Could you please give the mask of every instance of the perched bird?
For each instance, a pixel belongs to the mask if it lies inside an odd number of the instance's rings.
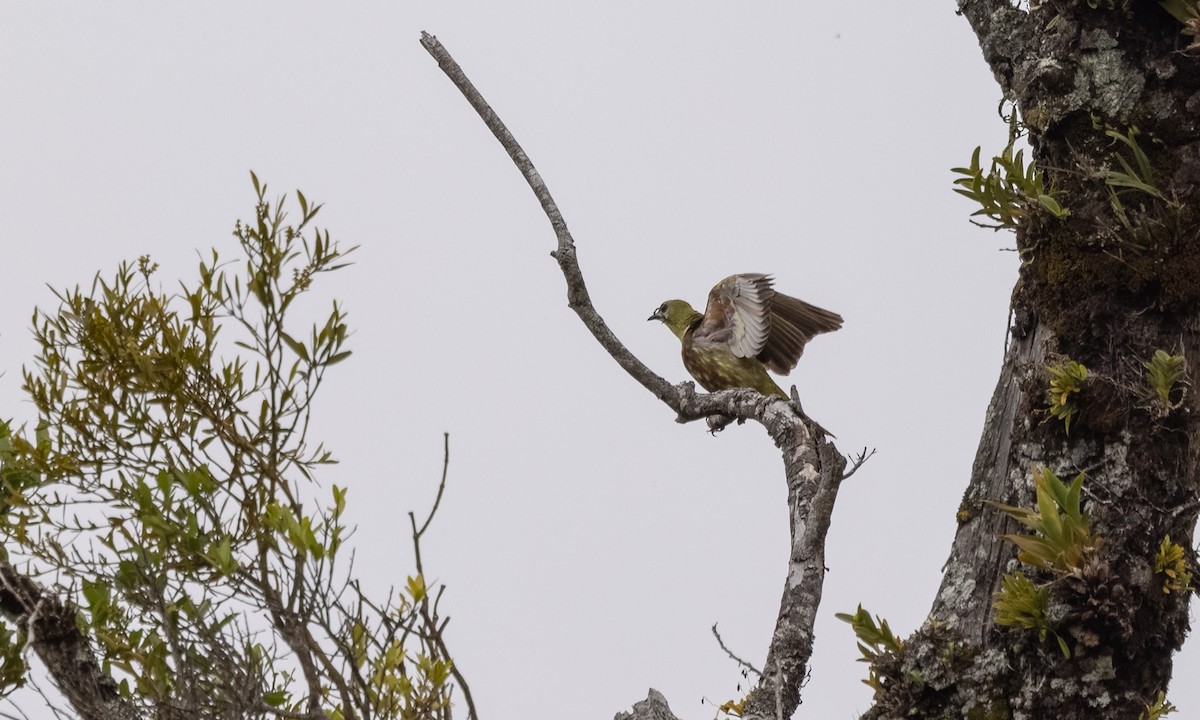
[[[795,367],[807,342],[818,334],[840,329],[842,316],[773,290],[773,277],[764,274],[748,273],[733,275],[721,281],[710,291],[705,312],[701,313],[682,300],[667,300],[647,320],[661,320],[682,342],[682,357],[685,368],[700,385],[710,392],[732,388],[753,388],[766,395],[787,396],[769,375],[767,369],[785,376]]]

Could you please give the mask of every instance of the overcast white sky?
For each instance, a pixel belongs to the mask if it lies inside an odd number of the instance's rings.
[[[1002,354],[1008,297],[1017,269],[1010,239],[969,225],[970,203],[951,192],[949,167],[966,163],[975,145],[998,152],[1007,130],[995,113],[1000,94],[952,0],[919,3],[475,2],[7,3],[0,7],[0,416],[33,420],[20,392],[20,368],[34,353],[28,329],[32,306],[53,307],[50,286],[73,285],[146,252],[160,262],[163,282],[194,275],[197,249],[233,249],[232,222],[252,212],[251,168],[278,193],[295,189],[327,204],[319,219],[343,244],[361,244],[356,264],[317,286],[350,312],[355,356],[330,375],[315,431],[343,461],[323,479],[348,487],[359,569],[380,589],[413,571],[403,513],[429,506],[441,467],[441,432],[451,432],[450,487],[427,547],[426,566],[448,586],[449,642],[486,718],[609,718],[657,687],[685,720],[708,720],[722,701],[740,696],[740,674],[708,633],[715,621],[733,650],[761,664],[782,590],[787,552],[786,490],[779,459],[762,429],[748,424],[710,438],[702,424],[676,425],[672,413],[617,369],[566,307],[549,224],[510,161],[416,40],[423,29],[440,37],[529,152],[567,216],[597,308],[634,352],[672,381],[685,378],[674,336],[644,318],[669,296],[702,302],[711,285],[732,272],[774,272],[780,289],[843,314],[845,329],[813,341],[792,377],[810,414],[835,434],[844,453],[875,446],[879,453],[842,489],[828,545],[828,575],[810,681],[797,717],[853,718],[871,703],[852,633],[832,616],[862,603],[904,634],[918,626],[932,602]],[[1186,715],[1200,707],[1196,690],[1177,682],[1170,695]]]

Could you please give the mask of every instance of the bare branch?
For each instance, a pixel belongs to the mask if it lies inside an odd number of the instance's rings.
[[[436,497],[433,505],[427,517],[419,530],[414,531],[417,538],[423,536],[439,507],[444,493],[447,478],[449,458],[449,434],[447,431],[444,435],[444,457],[443,470]]]
[[[71,720],[74,716],[69,714],[57,704],[56,699],[52,699],[39,681],[36,675],[29,673],[26,678],[26,686],[32,689],[43,701],[43,708],[49,711],[56,720]],[[19,719],[14,715],[5,714],[4,717],[16,720],[31,720],[30,715],[13,700],[11,694],[4,698],[20,715]]]
[[[577,264],[574,241],[560,212],[545,183],[520,145],[436,37],[422,32],[421,43],[437,62],[439,66],[463,94],[512,159],[530,186],[551,223],[557,238],[557,250],[552,254],[558,262],[567,281],[569,307],[576,312],[589,330],[612,357],[635,379],[659,398],[678,410],[672,399],[676,395],[667,381],[653,372],[623,346],[593,307],[581,272]]]
[[[874,448],[869,451],[864,447],[863,451],[854,457],[850,469],[843,473],[842,480],[848,479],[871,457],[877,452]]]
[[[699,395],[690,381],[673,387],[632,355],[610,330],[591,303],[576,256],[575,245],[564,220],[545,183],[520,145],[436,37],[422,32],[421,43],[467,99],[516,164],[537,197],[557,236],[556,258],[567,283],[568,304],[606,351],[636,380],[675,411],[680,423],[715,416],[755,420],[764,426],[782,453],[788,487],[792,540],[788,574],[778,619],[759,687],[748,696],[743,718],[780,718],[791,715],[799,703],[799,690],[807,674],[807,663],[812,651],[813,627],[824,579],[824,540],[846,461],[826,438],[827,432],[803,413],[798,402],[763,395],[751,389],[737,389]],[[670,715],[663,697],[654,691],[644,704],[660,717]]]
[[[758,677],[762,677],[763,673],[752,664],[733,653],[725,644],[718,630],[716,622],[711,629],[712,633],[716,639],[721,649],[734,661],[747,670],[753,673]]]

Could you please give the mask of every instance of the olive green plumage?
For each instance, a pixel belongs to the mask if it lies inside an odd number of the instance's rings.
[[[682,356],[685,368],[700,385],[709,391],[743,387],[755,389],[766,395],[788,396],[767,373],[768,369],[785,376],[795,367],[807,342],[818,334],[839,329],[842,324],[842,316],[773,290],[773,279],[768,275],[753,273],[733,275],[720,282],[710,291],[706,310],[701,313],[682,300],[667,300],[648,319],[662,321],[682,341]]]

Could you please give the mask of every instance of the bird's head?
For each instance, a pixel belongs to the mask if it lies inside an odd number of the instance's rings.
[[[685,301],[674,299],[662,303],[647,320],[660,320],[678,337],[682,339],[687,329],[703,315],[697,311]]]

